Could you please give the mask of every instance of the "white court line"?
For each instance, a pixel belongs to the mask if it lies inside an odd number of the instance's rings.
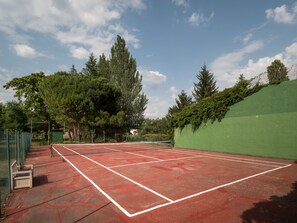
[[[126,153],[138,156],[147,158],[154,159],[158,161],[163,161],[165,160],[154,157],[144,155],[131,152],[124,152]]]
[[[66,147],[67,146],[62,146],[66,149],[74,153],[75,153],[80,156],[85,158],[98,165],[102,167],[119,176],[131,182],[148,191],[149,191],[154,194],[170,202],[172,201],[172,200],[153,190],[133,180],[113,170],[108,167],[104,166],[104,165],[99,163],[92,159],[77,152],[71,149]]]
[[[119,150],[106,147],[102,147],[105,149],[106,149],[119,152],[130,154],[142,157],[153,159],[160,161],[164,161],[163,160],[158,158],[144,155],[131,152],[127,152]]]
[[[163,162],[172,161],[183,160],[197,158],[202,157],[204,156],[198,155],[200,156],[184,157],[171,159],[156,161],[143,162],[137,163],[126,164],[113,166],[109,166],[109,168],[114,168],[123,167],[137,165],[142,165],[146,164],[155,163]]]
[[[214,159],[231,161],[236,162],[251,164],[263,166],[275,167],[279,167],[279,165],[274,164],[270,164],[262,163],[261,160],[249,159],[233,157],[234,156],[230,156],[230,158],[227,156],[213,155],[206,153],[199,153],[200,155],[194,157],[205,157]],[[156,159],[160,161],[166,161],[177,160],[175,159],[171,159],[163,160],[156,158],[139,154],[128,152],[124,152],[127,153],[142,156],[149,158]],[[114,166],[110,167],[111,168],[128,166],[133,165],[140,165],[136,163],[134,164],[130,164]],[[183,153],[172,151],[170,152],[175,153],[190,155],[194,155],[196,153]],[[139,164],[151,163],[154,163],[154,161],[150,162],[143,162]],[[244,160],[258,161],[260,162],[252,162],[246,161]],[[121,150],[112,149],[111,150],[119,151]],[[270,163],[276,163],[274,162],[266,161]],[[110,148],[105,148],[108,149]],[[196,154],[198,154],[197,152]],[[284,163],[283,165],[285,165]]]
[[[117,207],[126,215],[129,217],[131,217],[133,216],[118,203],[105,192],[96,184],[89,178],[83,173],[70,161],[64,156],[55,149],[54,146],[52,148],[62,157],[76,170],[87,180],[98,190],[109,200]]]
[[[244,163],[257,165],[264,166],[275,167],[279,167],[279,165],[273,164],[275,165],[263,163],[253,162],[246,161],[235,159],[231,159],[218,157],[205,155],[200,155],[203,157],[214,159],[223,160],[235,162]]]
[[[291,166],[293,164],[287,164],[289,165],[279,167],[269,170],[256,174],[237,180],[221,185],[212,188],[204,191],[200,192],[175,200],[171,202],[159,205],[156,206],[148,209],[131,214],[131,217],[135,217],[135,216],[143,214],[160,208],[166,206],[180,202],[191,198],[196,197],[203,194],[216,190],[220,188],[232,185],[243,181],[249,179],[271,172],[284,168]]]
[[[200,155],[204,155],[206,154],[208,156],[220,157],[232,159],[238,160],[253,161],[263,163],[269,163],[279,165],[287,165],[287,163],[282,163],[278,162],[270,161],[255,159],[242,158],[238,157],[231,156],[217,155],[209,153],[197,151],[198,152],[192,151],[194,152],[182,151],[178,150],[180,151],[170,151],[174,153],[175,153],[191,155],[199,154]]]
[[[281,169],[286,168],[292,165],[293,164],[289,164],[284,166],[274,168],[270,170],[265,171],[246,177],[224,184],[214,187],[210,189],[193,194],[176,200],[170,200],[169,202],[159,205],[131,214],[115,201],[106,193],[91,180],[86,176],[77,168],[65,157],[62,155],[53,147],[59,155],[60,155],[68,162],[83,176],[90,182],[108,199],[113,203],[125,214],[129,217],[134,217],[142,214],[147,213],[160,208],[173,204],[189,199],[196,197],[202,194],[203,194],[216,190],[220,188],[232,185],[261,175]],[[78,154],[79,155],[84,157],[88,159],[88,158],[82,155]],[[98,163],[98,165],[103,166],[103,165]],[[116,173],[115,171],[110,170],[111,172],[115,172]],[[110,168],[104,167],[108,169]],[[91,161],[94,162],[96,161]]]

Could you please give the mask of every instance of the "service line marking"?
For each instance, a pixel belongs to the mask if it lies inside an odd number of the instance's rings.
[[[154,163],[167,162],[171,161],[184,160],[196,158],[202,157],[204,156],[199,155],[197,156],[184,157],[169,159],[157,161],[140,162],[138,163],[123,164],[121,165],[109,166],[109,168],[114,168],[123,167],[137,165],[142,165]]]
[[[108,167],[107,167],[100,163],[90,158],[75,151],[71,149],[66,147],[67,146],[62,146],[66,149],[74,153],[75,153],[80,156],[85,158],[94,163],[102,167],[119,176],[131,182],[148,191],[149,191],[154,194],[170,202],[172,201],[172,200],[157,192],[137,182],[117,172]]]
[[[163,160],[158,158],[144,155],[135,153],[133,152],[127,152],[119,150],[106,147],[103,147],[103,148],[114,151],[125,153],[138,156],[152,159],[160,161],[164,161]]]

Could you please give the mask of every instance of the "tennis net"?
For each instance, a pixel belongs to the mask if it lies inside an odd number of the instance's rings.
[[[83,155],[94,154],[117,153],[125,153],[141,151],[149,151],[166,150],[171,149],[171,146],[165,145],[158,143],[114,143],[112,144],[61,144],[57,144],[52,146],[52,156],[61,156],[59,155],[68,156]]]

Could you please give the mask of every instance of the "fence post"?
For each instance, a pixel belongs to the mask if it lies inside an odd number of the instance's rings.
[[[2,193],[0,189],[0,220],[3,220],[5,217],[4,206],[2,203]],[[3,205],[3,207],[1,206]],[[3,212],[2,210],[3,209]]]
[[[11,163],[10,162],[11,157],[10,156],[10,145],[9,136],[9,132],[8,130],[4,130],[6,131],[4,132],[6,137],[7,153],[8,170],[8,179],[9,177],[8,182],[9,190],[11,190],[11,176],[10,167]]]

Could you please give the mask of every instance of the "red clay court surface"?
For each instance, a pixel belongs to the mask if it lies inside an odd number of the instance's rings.
[[[145,144],[86,144],[82,145],[53,145],[54,158],[50,158],[48,147],[33,147],[28,155],[27,164],[34,164],[34,187],[30,189],[15,190],[8,198],[5,222],[297,222],[297,163],[291,160],[285,160],[264,158],[180,149],[165,149],[160,146]]]

